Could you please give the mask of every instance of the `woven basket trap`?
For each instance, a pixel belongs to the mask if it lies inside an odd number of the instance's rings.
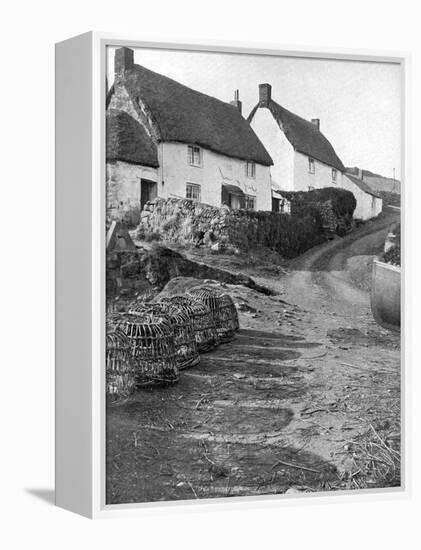
[[[135,302],[129,306],[129,313],[136,314],[141,314],[148,313],[157,317],[162,317],[169,321],[174,331],[174,340],[177,357],[177,363],[180,370],[193,366],[199,363],[199,357],[194,330],[191,319],[183,307],[177,305],[167,301],[153,303]]]
[[[215,348],[218,344],[218,338],[213,315],[207,306],[187,295],[176,295],[168,298],[163,298],[162,301],[171,303],[179,307],[184,311],[191,321],[197,345],[198,352],[206,352]]]

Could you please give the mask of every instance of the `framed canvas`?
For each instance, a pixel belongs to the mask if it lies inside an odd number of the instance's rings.
[[[316,501],[399,497],[409,488],[405,433],[405,375],[404,241],[404,207],[408,189],[406,140],[408,56],[216,44],[200,45],[148,42],[89,32],[56,45],[56,504],[91,518],[175,505],[283,505],[297,497]]]

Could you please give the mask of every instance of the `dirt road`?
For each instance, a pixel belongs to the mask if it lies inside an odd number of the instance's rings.
[[[347,237],[314,249],[292,263],[285,277],[263,275],[258,269],[248,272],[260,283],[271,287],[278,295],[266,296],[241,286],[223,285],[233,297],[240,312],[241,330],[233,342],[220,346],[216,351],[202,355],[200,365],[181,373],[180,382],[173,387],[138,392],[127,402],[109,407],[107,417],[107,502],[112,503],[201,498],[374,487],[399,484],[399,419],[400,403],[399,336],[378,327],[372,319],[367,288],[368,256],[377,253],[396,214],[390,213],[383,219],[366,225]]]
[[[399,213],[390,210],[383,219],[366,225],[343,239],[336,239],[328,244],[324,244],[309,251],[291,263],[290,268],[292,272],[290,277],[285,280],[286,299],[309,309],[313,307],[316,311],[322,308],[327,314],[334,313],[358,320],[365,316],[371,317],[368,288],[361,279],[370,274],[370,268],[368,262],[382,251],[385,239],[391,225],[399,219]]]

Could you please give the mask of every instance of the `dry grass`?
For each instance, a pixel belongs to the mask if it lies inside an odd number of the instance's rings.
[[[336,488],[359,489],[393,487],[401,485],[401,475],[400,436],[399,432],[388,431],[388,434],[380,435],[370,423],[369,429],[358,437],[349,441],[345,447],[354,467],[344,472],[340,477],[341,487]]]

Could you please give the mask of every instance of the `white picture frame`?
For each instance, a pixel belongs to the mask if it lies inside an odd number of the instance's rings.
[[[90,32],[56,44],[56,505],[90,518],[98,518],[139,513],[148,509],[197,506],[212,508],[217,505],[231,507],[254,505],[277,506],[300,502],[303,495],[278,495],[197,501],[112,505],[105,504],[105,214],[105,104],[106,46],[120,46],[286,56],[298,57],[397,63],[403,70],[402,85],[402,180],[406,182],[402,198],[402,214],[405,221],[405,206],[408,200],[408,86],[410,57],[407,53],[386,54],[379,52],[364,52],[278,48],[270,45],[259,47],[225,43],[194,44],[150,42],[100,33]],[[402,487],[391,489],[304,495],[313,502],[339,502],[344,499],[368,500],[401,498],[409,494],[408,442],[406,436],[408,425],[407,410],[408,365],[405,359],[405,315],[402,315],[402,465]],[[408,315],[408,300],[402,299],[403,312]],[[408,293],[403,279],[403,297]]]

